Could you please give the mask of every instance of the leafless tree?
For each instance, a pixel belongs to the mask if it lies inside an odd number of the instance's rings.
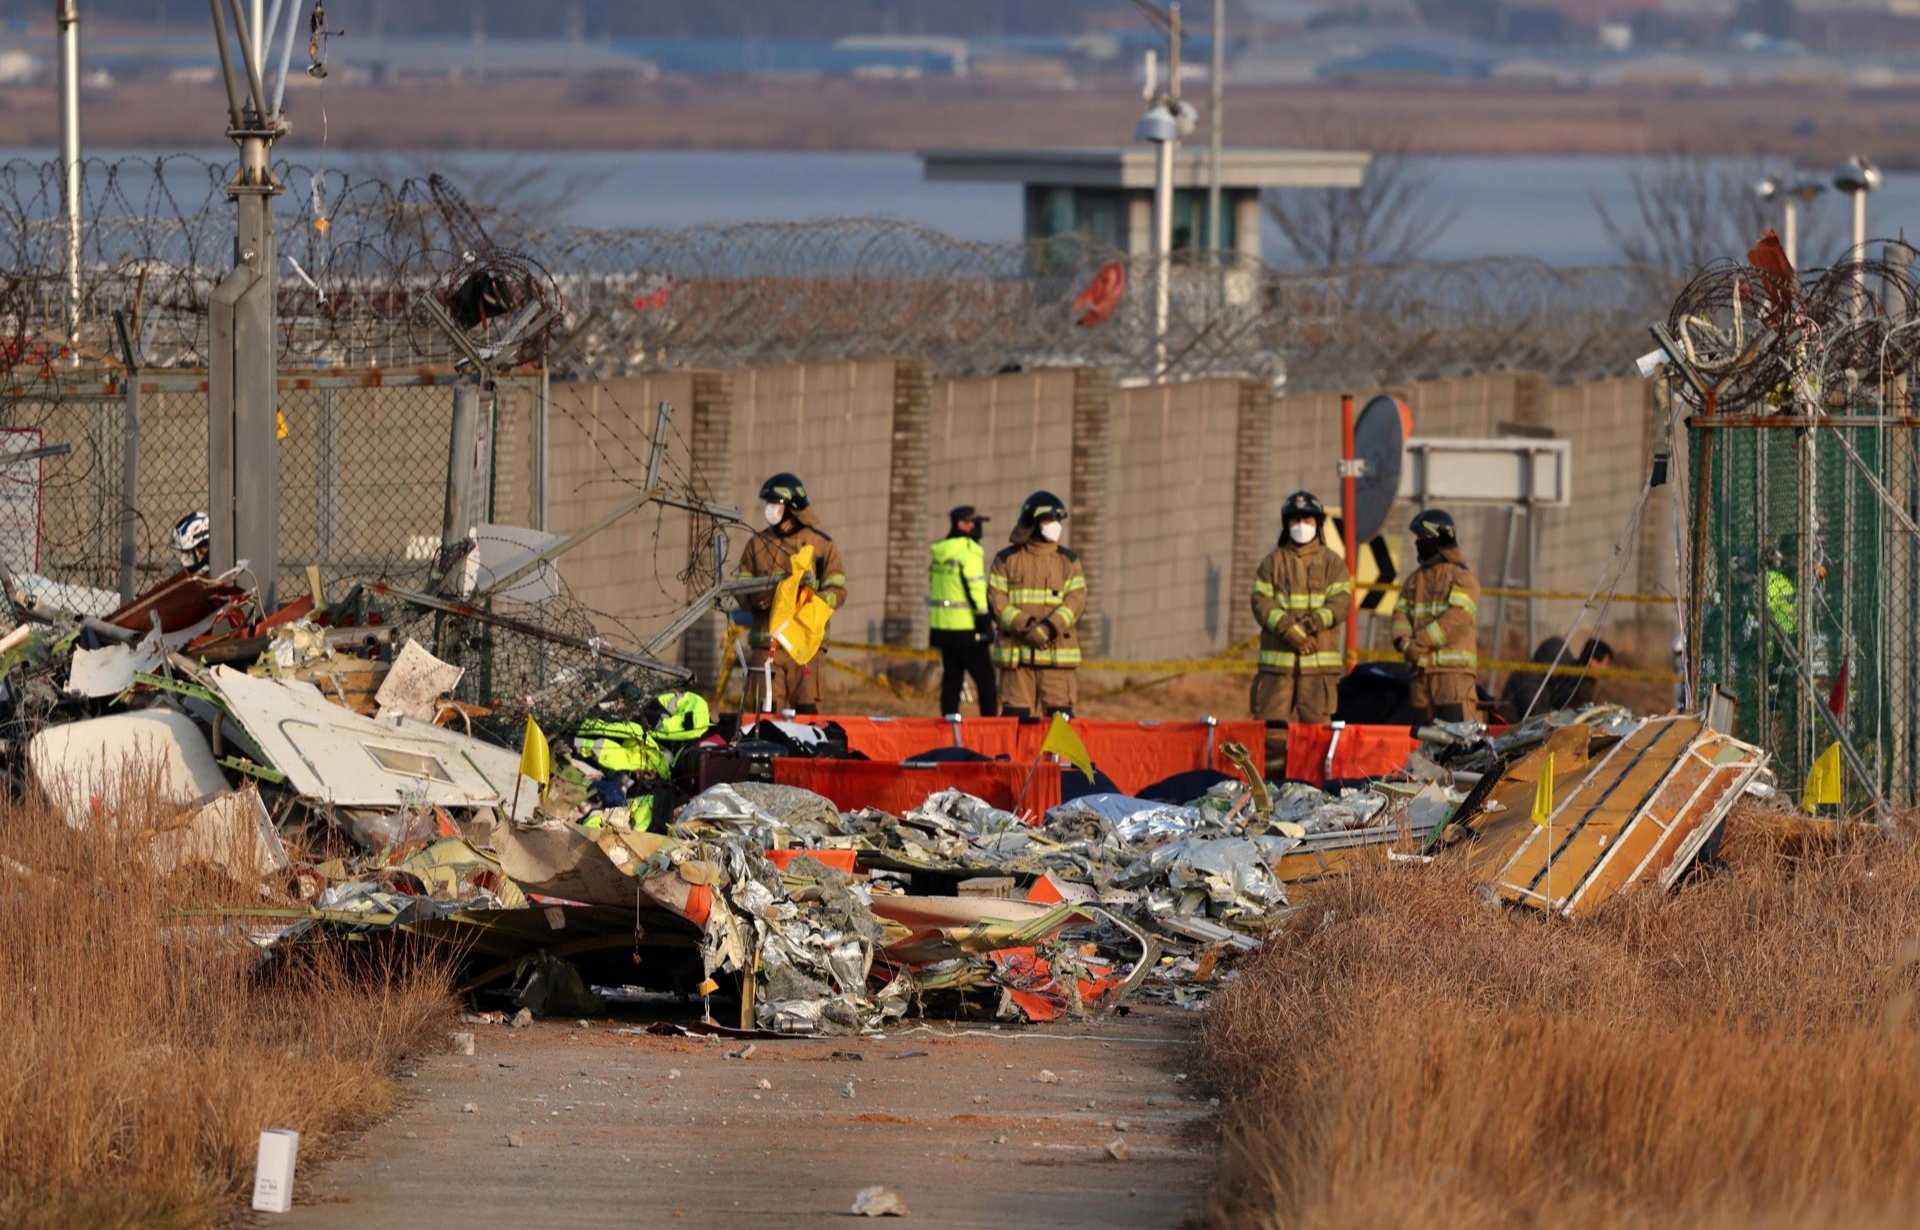
[[[1290,246],[1298,263],[1322,268],[1402,264],[1419,258],[1450,228],[1458,211],[1434,207],[1428,198],[1435,181],[1426,160],[1411,154],[1404,138],[1370,139],[1365,132],[1327,129],[1317,143],[1332,147],[1372,150],[1363,185],[1357,188],[1281,189],[1266,192],[1262,206]]]
[[[1764,200],[1758,187],[1773,171],[1763,159],[1701,157],[1675,153],[1644,161],[1628,172],[1634,198],[1631,212],[1616,217],[1596,195],[1592,204],[1607,235],[1627,261],[1681,280],[1718,259],[1740,260],[1767,229],[1782,230],[1781,200]],[[1820,213],[1817,196],[1799,206],[1797,247],[1802,265],[1821,265],[1838,256],[1839,234],[1830,215]]]

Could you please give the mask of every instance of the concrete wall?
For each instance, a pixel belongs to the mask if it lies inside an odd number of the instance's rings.
[[[1095,647],[1100,653],[1131,658],[1165,659],[1201,656],[1227,647],[1230,605],[1244,598],[1229,592],[1234,566],[1234,482],[1240,382],[1232,379],[1117,390],[1111,399],[1112,474],[1105,595],[1106,643]]]
[[[834,625],[839,640],[924,644],[925,545],[944,531],[949,506],[972,502],[994,516],[988,545],[1002,545],[1025,495],[1040,487],[1058,492],[1075,508],[1065,541],[1083,555],[1091,592],[1085,640],[1097,655],[1126,659],[1184,658],[1220,651],[1252,631],[1243,609],[1253,567],[1277,537],[1280,501],[1303,486],[1338,503],[1339,398],[1331,395],[1275,396],[1265,384],[1230,379],[1120,390],[1100,371],[1044,370],[973,379],[932,380],[922,364],[879,360],[553,384],[549,417],[549,529],[560,534],[584,527],[634,494],[644,477],[658,402],[675,405],[664,474],[669,485],[739,509],[757,524],[761,481],[780,469],[800,473],[845,562],[852,597]],[[448,386],[286,390],[287,438],[280,445],[283,553],[289,576],[310,560],[328,561],[331,576],[425,569],[439,533],[452,391]],[[1573,507],[1542,512],[1536,587],[1585,593],[1597,582],[1639,496],[1655,434],[1645,386],[1633,378],[1554,388],[1523,372],[1394,388],[1411,405],[1417,436],[1488,436],[1515,429],[1547,430],[1574,442]],[[681,511],[653,508],[628,516],[561,562],[570,590],[606,631],[643,639],[711,582],[711,523]],[[119,402],[105,397],[48,410],[48,437],[85,445],[48,463],[43,502],[45,569],[63,579],[117,585],[117,460],[124,443]],[[140,510],[148,578],[170,565],[164,534],[176,516],[205,503],[205,393],[152,391],[144,400]],[[538,404],[531,385],[503,385],[497,418],[494,520],[529,526],[534,518],[533,425]],[[1621,590],[1647,593],[1672,587],[1671,500],[1658,492],[1644,514]],[[1499,585],[1508,522],[1504,510],[1458,509],[1466,551],[1487,585]],[[1670,607],[1624,606],[1610,612],[1609,637],[1642,646],[1641,665],[1660,666]],[[683,644],[688,664],[711,671],[725,626],[718,616],[697,624]],[[1573,600],[1537,603],[1535,637],[1563,629],[1582,605]],[[1510,604],[1503,650],[1526,649],[1521,603]],[[1492,642],[1498,603],[1484,606],[1483,637]],[[729,530],[730,568],[749,530]],[[1388,526],[1400,534],[1413,509],[1397,506]],[[1523,552],[1515,548],[1512,581],[1527,584]]]
[[[667,483],[678,486],[691,472],[686,420],[693,400],[693,374],[679,372],[582,384],[555,383],[550,392],[548,531],[564,535],[585,527],[633,498],[643,487],[659,401],[670,401],[676,408],[663,470]],[[678,578],[687,561],[690,516],[681,510],[652,505],[624,517],[562,558],[558,566],[572,596],[592,611],[603,631],[628,631],[639,639],[683,607],[687,588]],[[528,524],[527,502],[533,488],[531,441],[516,413],[502,435],[516,443],[502,458],[496,518],[507,523]],[[529,405],[528,399],[516,399],[516,408]]]

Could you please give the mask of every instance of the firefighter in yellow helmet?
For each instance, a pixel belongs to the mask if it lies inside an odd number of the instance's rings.
[[[800,583],[837,611],[844,605],[848,588],[839,550],[831,537],[821,530],[800,478],[785,471],[768,479],[761,489],[766,527],[748,542],[742,553],[739,575],[744,578],[771,577],[783,580],[791,575],[791,558],[805,546],[813,547],[813,564]],[[819,713],[819,675],[775,645],[769,623],[774,596],[772,588],[746,595],[745,604],[754,616],[749,635],[750,661],[745,710],[757,712],[777,712],[787,709],[804,714]]]
[[[1350,615],[1353,587],[1345,562],[1325,544],[1325,508],[1313,494],[1302,490],[1289,496],[1283,507],[1283,530],[1279,543],[1258,568],[1251,596],[1252,609],[1261,630],[1258,671],[1251,686],[1250,707],[1254,717],[1268,721],[1322,723],[1331,720],[1338,704],[1337,688],[1344,666],[1339,627]]]
[[[988,573],[988,607],[1003,636],[992,652],[1000,671],[999,688],[1002,715],[1026,718],[1055,713],[1071,713],[1077,696],[1077,670],[1082,658],[1075,629],[1085,611],[1087,596],[1084,573],[1075,553],[1058,545],[1068,512],[1064,502],[1050,492],[1040,491],[1030,495],[1010,536],[1011,545],[997,554]]]
[[[1404,656],[1411,673],[1410,703],[1424,721],[1460,722],[1477,720],[1477,615],[1481,589],[1459,550],[1454,519],[1443,510],[1422,511],[1410,525],[1420,562],[1403,584],[1393,618],[1393,646]]]

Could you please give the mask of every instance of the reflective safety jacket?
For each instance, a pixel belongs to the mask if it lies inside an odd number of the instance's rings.
[[[1428,674],[1477,674],[1477,614],[1481,588],[1456,548],[1445,548],[1436,559],[1417,568],[1403,583],[1393,621],[1394,643],[1407,643],[1417,651],[1411,661],[1415,669]]]
[[[1789,637],[1797,636],[1799,620],[1797,590],[1791,578],[1784,572],[1775,568],[1768,568],[1765,573],[1765,597],[1769,612],[1783,634]]]
[[[1283,542],[1259,565],[1251,595],[1252,610],[1261,628],[1259,671],[1270,673],[1317,675],[1344,673],[1344,659],[1337,627],[1350,616],[1354,589],[1344,560],[1318,540],[1304,545]],[[1313,639],[1305,652],[1285,635],[1289,627],[1300,625]]]
[[[1011,545],[997,554],[988,573],[988,605],[995,622],[1006,635],[994,644],[993,661],[1002,668],[1044,667],[1077,669],[1082,659],[1076,629],[1087,603],[1086,582],[1076,554],[1042,538],[1030,526],[1016,527]],[[1042,623],[1051,625],[1052,633],[1044,646],[1035,646],[1027,635]]]
[[[661,742],[690,742],[704,738],[712,726],[710,710],[706,699],[695,691],[661,693],[655,699],[662,713],[653,730],[654,737]]]
[[[930,631],[973,632],[977,617],[988,615],[984,549],[976,539],[962,535],[954,535],[934,542],[930,548],[928,623]]]
[[[674,755],[662,747],[643,723],[590,718],[582,721],[575,732],[573,740],[576,753],[602,770],[613,773],[632,773],[666,777],[671,771]]]
[[[812,508],[794,512],[785,524],[794,526],[787,534],[776,527],[758,532],[744,547],[738,575],[743,578],[772,577],[783,580],[791,575],[791,559],[802,547],[810,545],[814,548],[813,570],[818,597],[836,610],[845,605],[847,581],[838,547],[830,537],[820,530]],[[774,598],[773,588],[744,595],[743,601],[754,617],[749,636],[750,645],[765,647],[773,644],[769,620]]]

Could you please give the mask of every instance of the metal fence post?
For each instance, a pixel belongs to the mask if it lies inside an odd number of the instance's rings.
[[[139,539],[141,420],[141,388],[138,372],[128,372],[124,400],[121,464],[119,585],[122,602],[130,602],[136,594]]]
[[[449,552],[465,538],[473,523],[472,509],[480,388],[474,384],[463,384],[455,387],[449,445],[446,498],[444,511],[441,545],[443,552]]]
[[[336,565],[337,534],[339,507],[339,441],[338,394],[332,387],[318,389],[317,466],[316,549],[320,562],[330,566]]]
[[[531,528],[544,532],[549,529],[550,472],[550,371],[543,357],[537,388],[537,395],[533,426],[532,455],[532,493],[529,516]]]

